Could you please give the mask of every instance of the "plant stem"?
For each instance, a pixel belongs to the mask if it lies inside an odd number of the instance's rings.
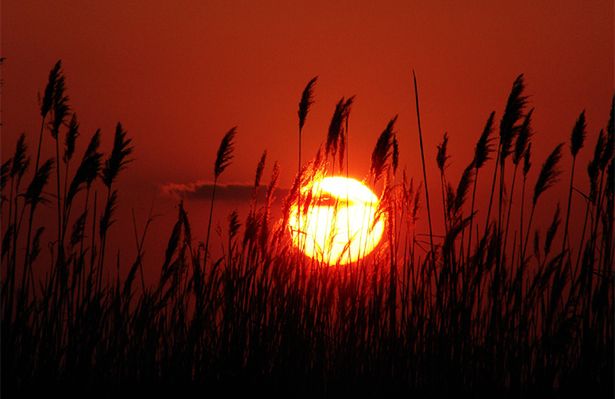
[[[216,189],[217,185],[217,175],[214,180],[214,185],[213,185],[211,201],[209,219],[207,232],[205,245],[204,256],[204,266],[206,266],[209,244],[211,227],[212,223],[214,205]]]
[[[416,77],[414,69],[413,72],[413,77],[415,97],[417,120],[419,136],[419,141],[420,145],[422,166],[425,189],[426,203],[428,214],[428,220],[430,236],[430,241],[432,264],[433,270],[435,275],[435,253],[433,241],[433,233],[431,217],[430,204],[428,190],[427,178],[425,162],[423,143],[422,132],[420,120],[419,98]]]
[[[568,197],[567,208],[564,226],[564,233],[562,241],[562,245],[561,252],[563,253],[566,247],[566,242],[568,235],[569,220],[571,209],[573,184],[576,160],[576,156],[577,155],[573,156],[571,171],[571,175],[570,179]]]

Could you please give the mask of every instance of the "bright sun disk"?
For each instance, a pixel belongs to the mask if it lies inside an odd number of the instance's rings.
[[[297,247],[309,257],[331,265],[344,265],[358,260],[372,252],[381,239],[384,229],[383,214],[378,212],[378,198],[366,185],[354,179],[339,176],[316,179],[307,186],[301,187],[301,218],[298,217],[298,205],[297,201],[290,208],[289,226],[293,243]]]

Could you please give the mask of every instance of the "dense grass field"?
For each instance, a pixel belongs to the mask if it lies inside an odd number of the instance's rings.
[[[430,397],[452,397],[470,392],[476,396],[547,397],[578,396],[613,397],[614,335],[613,211],[614,207],[613,106],[596,143],[586,143],[585,114],[580,114],[567,142],[555,147],[546,159],[532,159],[532,120],[522,74],[514,82],[504,110],[491,114],[476,141],[474,158],[465,168],[458,183],[447,176],[448,151],[446,135],[435,154],[428,150],[423,156],[439,166],[423,172],[440,175],[441,187],[425,187],[422,180],[410,180],[398,170],[399,152],[393,118],[381,133],[373,152],[368,185],[381,188],[378,217],[386,222],[383,240],[373,253],[350,265],[330,265],[304,257],[292,243],[288,223],[293,204],[306,208],[315,200],[299,189],[321,176],[348,173],[344,160],[353,98],[339,100],[324,145],[312,159],[303,160],[299,140],[297,178],[283,202],[282,216],[271,208],[277,183],[277,167],[266,185],[266,199],[252,198],[247,219],[230,214],[222,243],[211,231],[211,218],[217,212],[214,188],[207,237],[193,237],[187,210],[181,202],[161,265],[158,283],[148,287],[143,278],[142,250],[150,226],[135,234],[140,250],[125,274],[107,244],[117,205],[117,181],[130,160],[134,142],[118,123],[111,153],[100,153],[100,134],[96,131],[83,154],[74,153],[80,126],[68,104],[64,73],[59,62],[51,71],[40,105],[40,136],[21,137],[12,157],[1,165],[2,210],[1,308],[2,396],[12,397],[57,391],[67,395],[92,396],[192,394],[203,395],[238,393],[301,396],[383,396],[402,392]],[[223,136],[214,166],[215,187],[233,159],[235,128]],[[308,84],[299,102],[299,138],[313,100],[314,79]],[[540,204],[544,193],[556,184],[566,185],[567,197],[561,199],[562,208]],[[57,225],[39,226],[36,215],[44,205],[57,211]],[[476,209],[478,184],[489,186],[491,195],[487,209]],[[443,209],[444,237],[432,234],[432,211]],[[42,231],[52,240],[52,260],[40,256]],[[418,218],[429,220],[430,235],[421,237],[413,228]],[[256,169],[254,192],[260,187],[266,158],[264,154]],[[594,151],[590,165],[575,164],[579,151]],[[551,224],[538,226],[537,211],[554,213]],[[41,146],[54,146],[56,157],[40,160]],[[570,216],[572,203],[584,209],[584,218]],[[588,188],[574,183],[582,173],[587,173]],[[572,158],[572,168],[565,170],[560,165],[563,156]],[[569,239],[572,231],[580,232],[580,240]]]

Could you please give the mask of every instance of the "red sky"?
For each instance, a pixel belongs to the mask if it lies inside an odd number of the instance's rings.
[[[314,103],[305,128],[304,154],[310,156],[324,139],[335,104],[341,96],[357,95],[350,122],[350,172],[361,179],[368,171],[370,154],[378,136],[390,118],[397,114],[402,166],[406,164],[409,174],[420,180],[419,152],[410,71],[415,68],[419,81],[426,156],[433,169],[436,146],[445,130],[450,133],[451,179],[456,182],[463,167],[470,161],[475,142],[491,110],[495,110],[498,123],[514,78],[524,72],[531,104],[535,109],[534,167],[532,183],[542,161],[555,144],[567,140],[580,110],[587,109],[588,144],[579,158],[583,173],[599,129],[606,125],[613,88],[614,25],[612,0],[572,1],[457,2],[451,1],[151,1],[51,1],[3,0],[1,54],[6,58],[2,73],[2,158],[10,156],[18,134],[25,131],[32,146],[40,124],[36,96],[44,87],[49,70],[57,59],[63,59],[72,107],[79,115],[82,134],[77,157],[96,128],[103,129],[103,147],[109,148],[115,123],[121,121],[135,142],[135,160],[119,179],[125,196],[124,211],[134,206],[142,217],[155,199],[158,213],[174,216],[173,202],[160,197],[159,186],[169,182],[183,183],[213,179],[212,165],[220,138],[230,127],[238,125],[235,160],[222,177],[225,183],[251,183],[260,153],[267,148],[270,161],[277,160],[282,168],[281,183],[287,187],[295,172],[297,136],[297,102],[308,79],[319,74]],[[430,188],[439,196],[437,176],[431,169]],[[158,226],[165,233],[172,228],[166,221]]]

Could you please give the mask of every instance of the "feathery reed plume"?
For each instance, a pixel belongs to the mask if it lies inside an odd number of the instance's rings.
[[[449,216],[452,213],[454,206],[456,194],[455,196],[455,190],[451,184],[447,182],[445,185],[446,200],[445,201],[447,207],[444,212],[447,212],[446,216],[449,220],[452,226],[452,221]]]
[[[531,143],[529,143],[525,152],[524,153],[523,174],[524,178],[526,177],[529,172],[531,168]]]
[[[224,135],[219,146],[214,166],[214,181],[211,200],[209,220],[205,244],[204,257],[204,262],[208,261],[207,260],[213,213],[215,194],[219,177],[230,164],[233,158],[234,144],[234,140],[237,131],[237,127],[233,127]]]
[[[10,158],[4,162],[0,167],[0,191],[1,193],[4,189],[9,179],[10,172],[12,164],[12,158]],[[4,196],[2,200],[3,202],[1,203],[4,203]]]
[[[592,202],[596,200],[598,178],[600,167],[600,162],[603,156],[604,148],[606,137],[603,129],[601,129],[599,133],[598,138],[596,144],[594,148],[594,155],[592,159],[589,163],[587,169],[588,176],[590,181],[590,193],[589,198]]]
[[[228,166],[232,160],[233,156],[234,146],[234,138],[236,134],[237,127],[233,127],[225,134],[221,142],[217,153],[216,160],[214,166],[214,175],[216,180]]]
[[[53,105],[54,95],[56,86],[56,82],[62,74],[61,67],[62,69],[62,61],[59,59],[49,73],[48,82],[45,88],[44,95],[41,103],[40,110],[41,117],[45,118],[50,111]]]
[[[516,125],[522,114],[527,101],[527,97],[521,95],[524,89],[524,85],[523,74],[520,74],[515,80],[508,98],[504,113],[500,122],[500,129],[499,133],[500,137],[496,159],[496,165],[494,169],[492,184],[486,218],[486,222],[485,231],[489,225],[498,171],[500,168],[500,182],[497,232],[499,236],[501,229],[501,210],[504,199],[504,176],[505,160],[510,153],[513,140],[518,129]]]
[[[554,215],[552,221],[547,231],[544,244],[544,249],[545,257],[550,253],[551,245],[554,239],[558,229],[561,222],[560,213],[560,205],[558,201]]]
[[[388,161],[392,155],[393,149],[393,139],[395,135],[394,126],[397,119],[397,115],[388,122],[386,127],[380,135],[371,156],[371,165],[370,172],[374,178],[374,182],[378,182],[383,174],[388,164]]]
[[[543,164],[535,185],[531,211],[528,223],[527,231],[525,236],[524,245],[521,255],[521,260],[525,259],[526,248],[536,206],[538,200],[541,195],[557,181],[558,177],[561,173],[557,166],[561,158],[561,150],[564,144],[565,143],[560,143],[549,155]]]
[[[100,130],[98,129],[94,134],[91,139],[74,176],[69,187],[66,197],[66,201],[67,207],[69,207],[76,194],[82,189],[84,184],[89,188],[98,175],[101,168],[103,154],[97,151],[100,145]]]
[[[267,188],[266,195],[264,210],[262,214],[262,218],[260,232],[260,246],[262,251],[265,252],[268,246],[267,244],[270,236],[269,233],[269,219],[271,207],[274,199],[274,194],[278,183],[280,170],[278,162],[276,161],[273,166],[270,181]]]
[[[79,135],[79,124],[77,116],[74,112],[69,123],[69,127],[65,139],[65,149],[63,157],[63,160],[66,164],[70,161],[74,153],[76,140]]]
[[[49,73],[48,81],[44,91],[44,95],[40,106],[41,122],[35,167],[35,171],[38,170],[40,157],[45,120],[50,111],[51,111],[54,104],[55,92],[58,80],[62,75],[62,63],[59,59]]]
[[[519,164],[527,150],[527,149],[530,144],[530,140],[533,135],[533,131],[531,125],[531,121],[534,109],[532,108],[525,116],[522,123],[518,128],[517,138],[515,142],[514,150],[512,152],[512,159],[514,168],[510,193],[510,198],[508,202],[508,210],[506,218],[506,222],[504,232],[503,249],[505,253],[507,248],[509,227],[511,214],[513,203],[516,178]]]
[[[306,118],[310,108],[314,101],[313,98],[313,92],[318,76],[314,76],[308,83],[302,93],[301,99],[299,103],[298,113],[299,121],[299,127],[298,131],[299,135],[298,140],[298,159],[297,176],[301,176],[302,164],[302,133]],[[299,210],[301,207],[301,199],[299,197],[298,202]],[[259,173],[257,168],[258,181],[260,179]],[[300,220],[298,219],[298,224],[301,225]],[[260,173],[261,175],[263,170],[261,168]],[[297,216],[300,218],[300,211]],[[264,165],[264,157],[263,159],[263,167]]]
[[[422,131],[420,121],[420,111],[418,89],[415,72],[413,69],[413,78],[415,99],[417,119],[418,130],[419,136],[419,141],[421,153],[421,158],[423,174],[423,183],[425,188],[426,204],[428,216],[428,220],[430,241],[430,245],[432,265],[432,270],[436,271],[435,270],[435,254],[433,240],[433,232],[431,220],[430,204],[428,192],[427,177],[425,161],[423,144]]]
[[[506,159],[511,153],[512,142],[519,132],[523,129],[524,137],[521,138],[520,148],[525,147],[525,143],[529,138],[530,133],[529,129],[531,117],[526,117],[521,126],[516,125],[522,116],[527,100],[527,96],[522,96],[525,85],[524,86],[523,74],[520,74],[513,84],[500,125],[499,161],[500,175],[500,183],[498,203],[497,232],[498,239],[501,239],[504,234],[503,245],[498,245],[497,256],[497,264],[498,268],[497,272],[500,273],[502,260],[505,256],[507,240],[507,232],[508,224],[505,225],[506,232],[503,234],[502,227],[503,209],[506,205],[505,192],[505,173]],[[510,194],[509,209],[514,195],[514,181],[516,174],[513,177],[513,182]],[[496,161],[493,184],[494,184],[498,166]],[[518,163],[514,165],[516,171]],[[489,206],[488,215],[491,210]]]
[[[26,250],[24,260],[24,277],[22,280],[22,292],[25,285],[25,276],[28,272],[31,264],[30,257],[30,242],[35,209],[39,203],[43,203],[47,200],[42,196],[44,187],[47,185],[51,171],[53,167],[54,163],[53,159],[49,159],[44,162],[36,172],[24,195],[25,201],[30,207],[29,221],[26,242]],[[17,236],[12,238],[16,240]]]
[[[482,168],[486,162],[486,161],[490,159],[490,155],[493,151],[493,139],[492,135],[493,129],[493,121],[496,112],[492,111],[488,118],[483,130],[475,147],[474,158],[474,164],[477,170],[478,169]]]
[[[522,123],[519,127],[517,136],[512,157],[513,163],[514,165],[518,165],[522,158],[530,142],[530,140],[533,135],[533,131],[531,127],[531,121],[534,110],[533,107],[525,116]]]
[[[235,251],[234,250],[235,244],[234,246],[233,241],[237,234],[241,225],[239,221],[239,217],[236,209],[231,212],[228,218],[229,227],[228,238],[228,264],[232,264],[234,260],[233,256]]]
[[[299,121],[299,128],[300,132],[303,129],[309,110],[311,106],[314,102],[313,97],[313,90],[319,76],[314,76],[308,83],[302,93],[300,102],[299,103],[298,113]]]
[[[40,253],[40,241],[43,231],[44,233],[45,228],[44,226],[40,226],[36,231],[34,235],[31,251],[30,249],[30,263],[34,263]]]
[[[392,141],[392,162],[393,174],[396,174],[399,162],[399,144],[396,135],[394,135]]]
[[[277,185],[279,178],[279,173],[280,171],[278,162],[276,161],[273,166],[271,178],[267,188],[266,197],[268,205],[269,206],[270,206],[274,199],[274,195]]]
[[[585,141],[586,133],[586,125],[585,110],[583,110],[579,116],[571,133],[570,146],[571,156],[575,157],[583,146]]]
[[[447,154],[448,138],[448,134],[446,131],[443,136],[443,139],[441,143],[437,145],[437,149],[436,162],[441,174],[443,174],[445,170],[447,161],[450,157]]]
[[[51,123],[51,134],[54,139],[58,139],[59,131],[61,126],[65,125],[67,117],[70,111],[70,108],[68,104],[68,97],[65,93],[66,89],[66,83],[65,76],[61,73],[56,80],[53,95],[53,102],[52,106],[53,112],[53,117]]]
[[[411,219],[412,223],[415,223],[418,219],[418,213],[420,209],[420,200],[422,193],[422,182],[421,182],[415,193],[413,203],[411,215]]]
[[[516,134],[519,129],[516,125],[519,120],[523,115],[523,111],[527,102],[527,96],[523,96],[522,94],[525,87],[523,74],[520,74],[515,80],[507,101],[506,107],[500,125],[500,162],[504,163],[506,158],[510,153],[513,140]]]
[[[493,139],[492,135],[495,112],[493,110],[489,116],[482,132],[475,146],[473,162],[475,169],[470,214],[469,234],[468,241],[467,253],[469,257],[471,249],[474,214],[476,191],[477,188],[479,171],[490,158],[490,155],[493,151]]]
[[[12,158],[12,164],[10,173],[10,177],[13,178],[17,177],[18,181],[22,178],[26,171],[29,164],[29,159],[26,154],[27,154],[27,146],[25,140],[25,133],[21,133],[17,142],[15,152]]]
[[[63,247],[63,239],[64,235],[63,230],[62,203],[62,199],[60,169],[59,132],[61,127],[66,124],[66,119],[70,110],[68,103],[68,97],[65,93],[66,89],[66,83],[64,74],[60,73],[55,82],[55,87],[53,91],[52,117],[50,131],[55,142],[56,158],[56,184],[57,202],[58,237],[58,262],[62,262],[64,254]]]
[[[437,145],[436,163],[440,172],[440,178],[442,198],[442,203],[443,217],[445,229],[445,236],[448,232],[449,226],[449,212],[452,207],[451,199],[455,196],[449,195],[447,185],[445,174],[446,164],[449,157],[447,154],[448,138],[448,133],[445,132],[441,143]]]
[[[603,129],[601,129],[598,136],[594,150],[594,154],[587,167],[587,171],[590,185],[584,220],[581,235],[579,250],[575,264],[575,274],[579,267],[579,265],[583,252],[585,235],[591,206],[596,203],[596,198],[598,195],[598,179],[600,172],[599,168],[600,162],[603,156],[604,146],[606,139],[605,133]],[[591,250],[589,245],[585,247],[585,251]]]
[[[111,225],[111,215],[113,212],[117,198],[116,190],[112,190],[113,184],[117,177],[120,171],[124,169],[127,163],[131,161],[127,158],[132,152],[134,148],[130,146],[132,139],[127,139],[127,133],[123,128],[119,121],[116,126],[113,145],[111,153],[106,161],[102,170],[102,180],[107,189],[107,200],[104,212],[100,222],[101,249],[98,272],[98,288],[102,281],[102,270],[104,266],[104,262],[106,250],[106,239],[108,230]]]
[[[239,218],[237,210],[233,210],[228,219],[229,221],[229,235],[230,239],[234,238],[236,236],[241,225],[239,221]]]
[[[127,158],[132,152],[134,147],[130,146],[132,139],[127,139],[127,133],[123,128],[120,122],[117,122],[113,146],[110,156],[105,162],[102,172],[102,181],[109,190],[119,173],[131,160]]]
[[[72,228],[72,232],[70,240],[70,246],[73,247],[80,243],[84,236],[85,227],[87,216],[87,211],[83,211],[74,223]]]
[[[346,160],[348,160],[348,155],[346,150],[348,145],[348,124],[350,112],[353,104],[355,96],[352,96],[346,100],[343,106],[343,118],[344,126],[341,130],[338,143],[338,147],[339,161],[340,170],[343,170],[344,158],[346,154]],[[348,168],[348,162],[347,164],[347,170]]]
[[[65,166],[63,196],[65,200],[64,207],[64,215],[63,228],[65,229],[68,217],[66,214],[66,209],[68,208],[68,204],[66,198],[67,196],[69,167],[70,161],[74,155],[76,140],[79,134],[79,125],[76,113],[73,113],[65,138],[64,145],[64,152],[62,159],[65,164]],[[59,167],[59,160],[58,165]]]
[[[466,200],[467,194],[472,183],[473,178],[473,174],[476,170],[471,162],[464,170],[461,177],[456,190],[454,198],[452,211],[452,215],[458,215],[462,207]]]
[[[182,217],[178,216],[176,223],[175,223],[168,241],[166,251],[165,249],[164,261],[161,270],[161,278],[168,274],[168,269],[174,254],[179,244],[181,235],[183,221]]]
[[[576,161],[577,154],[580,151],[584,144],[586,133],[585,110],[583,110],[579,116],[572,130],[570,142],[570,149],[573,160],[572,161],[571,172],[568,196],[566,213],[564,227],[564,233],[562,241],[562,254],[566,248],[566,243],[568,235],[569,220],[570,216],[572,200],[572,194]]]
[[[257,165],[255,176],[254,187],[256,190],[260,185],[260,183],[264,169],[266,161],[267,151],[263,151],[263,152]]]
[[[106,204],[103,214],[100,219],[99,228],[99,235],[103,238],[108,230],[114,222],[113,215],[115,212],[117,204],[117,190],[113,190],[110,197]]]
[[[81,161],[70,184],[69,188],[65,196],[64,222],[66,227],[68,223],[73,201],[75,197],[85,183],[86,189],[86,195],[84,207],[81,217],[83,217],[85,222],[87,218],[91,185],[99,174],[101,167],[103,154],[98,151],[100,143],[100,129],[97,129],[90,141],[85,151]],[[83,249],[85,234],[82,233],[80,237],[80,257],[83,257]],[[73,236],[71,239],[75,237],[75,227],[73,227]]]
[[[543,164],[534,188],[533,204],[537,203],[539,196],[554,184],[556,183],[561,172],[557,167],[557,165],[561,158],[561,150],[563,146],[563,143],[559,143],[551,153]]]
[[[246,218],[245,225],[243,243],[244,248],[249,242],[255,241],[254,240],[258,231],[258,218],[255,211],[251,211]]]
[[[25,193],[24,192],[24,197],[27,204],[29,204],[32,208],[36,207],[39,203],[43,203],[47,200],[42,196],[43,189],[48,182],[49,176],[54,165],[54,159],[49,159],[44,162],[34,176]]]
[[[299,103],[298,114],[299,119],[298,138],[298,156],[297,177],[299,178],[302,172],[302,133],[306,118],[310,108],[314,101],[313,98],[313,90],[319,76],[314,76],[308,83],[302,93],[301,99]],[[300,211],[297,216],[298,225],[301,225],[300,216]],[[301,198],[298,198],[298,207],[301,208]]]
[[[343,123],[344,119],[345,99],[343,96],[336,105],[328,130],[327,138],[325,148],[327,156],[331,155],[335,160],[336,153],[338,149],[338,144],[340,140],[340,137],[343,133]]]

